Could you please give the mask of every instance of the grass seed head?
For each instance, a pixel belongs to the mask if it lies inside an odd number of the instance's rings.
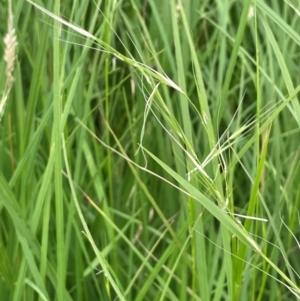
[[[1,100],[0,101],[0,120],[4,113],[4,110],[7,99],[12,86],[14,81],[13,72],[15,64],[16,56],[17,36],[16,38],[15,30],[13,24],[13,16],[11,8],[11,4],[10,2],[9,11],[8,24],[8,28],[7,33],[4,39],[5,50],[4,51],[4,60],[6,63],[6,74],[7,78],[6,87]]]
[[[8,83],[12,83],[14,80],[13,73],[16,56],[17,36],[16,38],[15,30],[13,26],[13,17],[12,13],[9,14],[8,27],[8,31],[4,39],[5,49],[4,55],[4,59],[6,63],[6,71],[7,79]]]

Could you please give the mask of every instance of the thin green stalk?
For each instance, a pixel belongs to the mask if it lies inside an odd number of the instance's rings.
[[[54,122],[53,126],[54,140],[55,164],[54,169],[55,204],[56,212],[56,233],[57,255],[57,297],[58,301],[63,301],[65,296],[64,295],[66,276],[66,263],[65,252],[64,229],[64,210],[63,199],[62,172],[62,155],[61,151],[62,147],[61,140],[61,117],[62,113],[61,92],[60,64],[61,60],[60,51],[60,25],[58,21],[54,19],[53,59],[53,110]],[[54,7],[54,12],[58,17],[60,14],[60,0],[55,0]]]

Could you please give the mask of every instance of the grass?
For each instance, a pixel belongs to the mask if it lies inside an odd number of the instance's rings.
[[[300,125],[299,84],[299,8],[296,1],[174,1],[67,1],[39,2],[12,0],[12,5],[0,5],[0,13],[14,23],[1,23],[1,36],[7,37],[1,49],[0,120],[0,296],[6,296],[6,300],[176,300],[295,300],[300,298],[299,279],[299,237],[300,163],[299,132]]]

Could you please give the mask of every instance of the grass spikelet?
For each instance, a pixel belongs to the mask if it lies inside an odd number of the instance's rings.
[[[16,58],[16,54],[17,38],[15,32],[15,30],[13,24],[13,15],[11,6],[11,2],[9,2],[9,7],[8,28],[7,33],[4,39],[5,48],[4,55],[4,59],[6,63],[6,74],[7,78],[6,87],[2,98],[0,104],[0,121],[4,113],[4,110],[6,102],[14,81],[13,72]]]

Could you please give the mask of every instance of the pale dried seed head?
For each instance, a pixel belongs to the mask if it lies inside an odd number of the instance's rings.
[[[7,33],[4,39],[5,48],[4,55],[4,59],[6,63],[6,70],[7,82],[5,90],[2,97],[0,101],[0,121],[3,115],[5,106],[7,100],[12,86],[14,81],[13,73],[16,57],[16,52],[17,40],[14,27],[13,26],[13,16],[11,8],[11,0],[9,3],[9,9],[8,28]]]
[[[8,26],[8,31],[4,39],[5,48],[4,59],[7,65],[6,66],[6,72],[8,84],[10,84],[14,81],[13,74],[14,67],[16,56],[16,52],[17,40],[14,27],[13,26],[13,15],[11,14],[9,15]]]

